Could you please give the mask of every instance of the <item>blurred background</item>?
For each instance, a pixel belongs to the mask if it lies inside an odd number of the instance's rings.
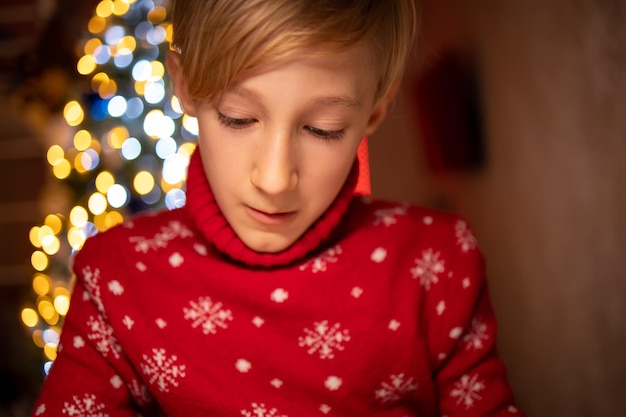
[[[421,34],[392,114],[369,142],[373,194],[378,197],[415,203],[463,214],[472,224],[488,262],[488,279],[500,328],[498,344],[520,407],[531,417],[612,417],[623,414],[626,381],[626,273],[623,261],[626,251],[626,3],[620,0],[526,0],[422,0]],[[0,0],[0,417],[27,416],[44,377],[43,367],[55,354],[43,345],[54,345],[53,332],[44,337],[42,329],[57,330],[63,311],[63,291],[37,262],[43,246],[32,233],[46,225],[50,214],[65,211],[70,191],[83,183],[52,169],[51,146],[77,147],[75,134],[87,121],[76,124],[66,105],[77,97],[92,105],[91,126],[108,123],[110,115],[93,116],[100,89],[87,94],[95,70],[81,76],[77,65],[94,35],[93,10],[130,1],[90,0]],[[41,317],[41,300],[46,297],[56,302],[47,321]],[[175,129],[184,137],[194,130],[184,128],[181,116]],[[168,2],[142,0],[145,10]],[[161,202],[174,187],[162,184]],[[157,27],[161,19],[153,14],[150,21]],[[106,225],[116,222],[110,217],[100,219]],[[130,65],[115,71],[130,73]],[[151,201],[147,192],[139,202]]]

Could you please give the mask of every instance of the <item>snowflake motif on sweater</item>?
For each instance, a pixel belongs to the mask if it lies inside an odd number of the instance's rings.
[[[93,394],[86,394],[81,398],[76,395],[72,397],[73,401],[72,403],[65,402],[62,412],[71,417],[108,417],[109,415],[101,411],[105,409],[105,404],[95,402],[97,397]]]
[[[137,252],[146,253],[151,250],[155,250],[167,247],[169,242],[177,238],[184,238],[193,236],[193,232],[181,223],[177,221],[169,222],[168,226],[161,227],[161,232],[157,233],[151,238],[147,238],[140,236],[129,237],[129,241],[135,244],[135,251]]]
[[[155,381],[158,388],[161,392],[170,392],[170,386],[178,387],[179,379],[185,377],[185,365],[176,364],[178,359],[176,355],[167,356],[165,349],[155,349],[152,349],[152,356],[143,355],[144,362],[140,364],[144,374],[149,377],[149,383],[154,385]]]
[[[192,301],[190,302],[191,308],[184,307],[184,319],[192,320],[192,327],[197,328],[195,327],[201,326],[204,334],[215,334],[218,328],[225,329],[228,327],[228,321],[233,321],[231,310],[221,308],[223,307],[222,302],[213,302],[210,297],[200,297],[197,302]]]
[[[440,252],[435,252],[431,249],[427,249],[422,253],[422,257],[414,260],[416,267],[411,268],[410,272],[415,279],[419,278],[421,285],[423,285],[426,290],[429,290],[431,286],[439,281],[439,275],[446,271],[445,270],[444,261],[440,259]]]
[[[315,323],[313,329],[304,328],[305,336],[301,336],[298,340],[299,346],[308,348],[307,352],[310,356],[318,352],[320,359],[333,359],[335,356],[335,351],[341,351],[345,348],[344,343],[350,341],[350,335],[348,330],[340,330],[340,324],[336,323],[330,327],[327,320]]]
[[[485,342],[489,339],[489,335],[487,333],[487,325],[476,317],[472,321],[470,330],[463,338],[463,340],[466,344],[466,349],[468,350],[473,349],[478,350],[484,348]]]
[[[268,409],[265,404],[261,403],[251,403],[252,410],[241,410],[241,414],[245,417],[288,417],[288,416],[280,414],[276,408],[272,408]]]
[[[476,401],[482,400],[482,396],[478,393],[486,388],[484,382],[478,379],[478,375],[467,376],[469,375],[463,375],[459,381],[455,385],[450,394],[451,397],[456,398],[458,405],[463,404],[466,410],[474,406]]]
[[[342,248],[338,245],[337,245],[328,249],[320,255],[306,262],[299,267],[300,271],[304,271],[310,268],[313,273],[324,272],[327,270],[327,265],[330,263],[335,263],[339,260],[338,255],[342,254]]]
[[[392,375],[389,377],[390,381],[385,381],[381,383],[381,388],[375,391],[375,397],[382,403],[386,403],[400,400],[404,396],[409,393],[417,390],[417,384],[414,383],[412,378],[406,378],[404,374],[403,373],[396,375]]]
[[[121,346],[117,343],[117,340],[113,334],[113,328],[106,322],[102,316],[95,318],[91,315],[87,322],[87,324],[92,333],[88,334],[87,336],[90,340],[95,341],[97,350],[105,357],[108,357],[110,353],[114,358],[118,359],[120,356],[119,354],[122,350]],[[80,344],[76,339],[75,341],[75,345]]]
[[[397,223],[397,216],[403,216],[407,214],[407,207],[403,206],[399,206],[393,208],[376,210],[374,213],[376,218],[373,224],[376,226],[381,224],[387,227]]]
[[[455,234],[457,239],[457,243],[461,248],[463,252],[467,252],[477,247],[477,241],[475,237],[469,228],[466,222],[462,220],[458,220],[455,225]]]
[[[86,299],[91,299],[96,305],[100,313],[106,316],[104,307],[102,303],[101,295],[100,280],[100,270],[96,268],[92,270],[90,266],[86,266],[82,271],[84,278],[85,285],[88,292],[84,293],[89,297]]]

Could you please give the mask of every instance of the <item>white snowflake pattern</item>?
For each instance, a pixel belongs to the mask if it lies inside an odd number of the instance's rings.
[[[482,398],[479,392],[486,388],[483,382],[478,380],[478,376],[474,375],[471,377],[467,375],[463,375],[459,381],[458,381],[449,395],[457,400],[456,405],[464,404],[466,410],[470,408],[478,401]]]
[[[375,211],[376,218],[374,222],[375,226],[382,224],[387,227],[397,223],[397,216],[401,216],[406,215],[407,211],[407,207],[403,206],[393,207],[395,208],[385,209],[380,209]]]
[[[87,325],[92,333],[87,335],[88,339],[96,342],[96,348],[105,358],[110,354],[117,359],[119,359],[122,349],[113,333],[113,328],[106,322],[102,316],[94,317],[90,316],[87,322]]]
[[[472,349],[479,350],[483,348],[485,341],[489,340],[489,336],[487,333],[487,325],[479,319],[474,318],[471,324],[471,328],[468,334],[463,337],[463,340],[466,344],[466,350],[470,350]]]
[[[147,385],[143,384],[136,380],[133,380],[128,386],[131,395],[138,405],[143,406],[152,402],[152,398],[149,391]]]
[[[150,238],[139,236],[130,237],[129,241],[135,244],[134,248],[136,252],[146,253],[151,250],[155,250],[167,247],[169,242],[177,238],[184,238],[193,236],[193,232],[180,222],[174,221],[169,223],[168,226],[161,227],[161,231]]]
[[[226,329],[228,326],[228,322],[233,320],[232,312],[228,309],[224,309],[222,302],[213,302],[210,297],[200,297],[197,302],[192,301],[190,302],[191,308],[187,307],[183,308],[185,319],[192,320],[192,327],[195,328],[201,326],[204,334],[215,334],[219,328]]]
[[[115,295],[118,296],[122,295],[124,291],[124,289],[120,282],[116,280],[112,280],[114,281],[109,282],[108,287],[109,291]]]
[[[35,411],[35,415],[38,416],[42,414],[46,411],[46,408],[45,404],[41,404]]]
[[[466,222],[462,220],[458,220],[455,225],[455,232],[458,244],[463,252],[467,252],[477,247],[477,240],[468,226]]]
[[[87,290],[88,297],[95,303],[98,310],[103,314],[105,314],[104,306],[101,299],[100,276],[100,271],[97,267],[92,271],[91,266],[85,266],[82,271],[83,275],[83,279],[85,283]]]
[[[149,377],[149,384],[156,384],[161,392],[169,392],[170,386],[178,387],[180,378],[184,378],[186,374],[185,372],[186,366],[177,364],[176,363],[178,359],[176,355],[167,356],[165,349],[160,349],[154,348],[152,351],[152,356],[142,355],[144,360],[141,364],[141,368],[144,374]]]
[[[306,262],[298,267],[302,272],[310,267],[313,273],[322,272],[326,272],[328,263],[336,263],[338,260],[338,255],[342,254],[342,248],[338,245],[333,246],[325,251],[320,255]]]
[[[401,373],[399,374],[390,376],[388,381],[383,381],[381,384],[381,388],[375,391],[375,398],[384,404],[390,402],[400,400],[402,397],[411,392],[417,390],[417,384],[413,382],[413,378],[406,379],[405,374]]]
[[[73,403],[64,402],[64,406],[62,410],[63,414],[74,417],[108,417],[109,415],[103,412],[105,405],[101,403],[97,403],[95,394],[85,394],[83,399],[76,395],[72,397]]]
[[[430,289],[431,284],[437,283],[439,279],[439,275],[445,271],[445,265],[444,261],[440,259],[440,252],[435,252],[431,249],[428,249],[422,252],[422,257],[414,260],[416,266],[410,269],[410,271],[414,279],[420,278],[420,284],[424,286],[426,290]]]
[[[335,356],[335,351],[344,351],[344,343],[350,341],[349,330],[340,330],[340,323],[330,326],[327,320],[323,321],[314,323],[313,330],[306,328],[304,329],[305,335],[298,338],[299,347],[307,347],[307,354],[312,355],[319,352],[320,359],[333,359]]]
[[[241,414],[246,417],[288,417],[288,416],[280,414],[276,408],[267,408],[265,404],[261,403],[251,403],[252,410],[241,410]]]

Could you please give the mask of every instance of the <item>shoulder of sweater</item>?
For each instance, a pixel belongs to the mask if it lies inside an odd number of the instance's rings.
[[[93,252],[98,252],[101,256],[103,251],[109,254],[117,253],[128,250],[129,247],[134,244],[133,240],[140,239],[149,239],[163,232],[164,229],[173,225],[176,227],[191,228],[191,224],[183,209],[177,209],[173,210],[164,210],[140,213],[128,218],[122,223],[104,231],[98,233],[88,238],[83,246],[75,256],[77,259]]]
[[[372,220],[372,224],[384,222],[384,218],[398,220],[402,219],[403,224],[409,227],[413,226],[417,227],[428,226],[435,229],[454,229],[461,222],[467,224],[467,221],[459,215],[427,207],[422,205],[399,202],[369,197],[357,197],[356,202],[357,207],[356,209],[363,212],[363,218]]]

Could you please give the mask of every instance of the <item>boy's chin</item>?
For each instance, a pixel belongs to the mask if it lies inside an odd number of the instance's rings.
[[[240,238],[247,247],[252,250],[261,253],[278,253],[288,248],[297,240],[299,236],[292,237],[279,234],[260,232],[262,233],[256,233],[250,236],[239,236]]]

